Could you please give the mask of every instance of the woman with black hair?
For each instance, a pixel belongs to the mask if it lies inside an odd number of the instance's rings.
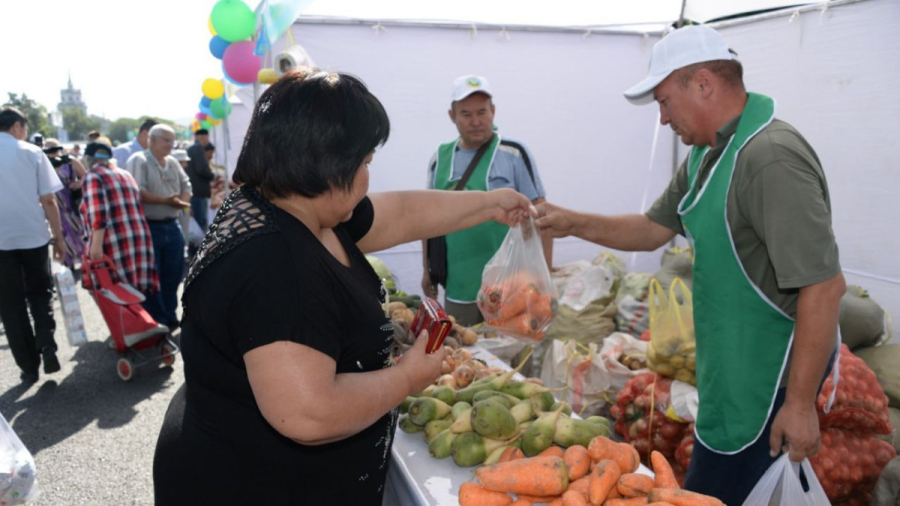
[[[185,284],[182,341],[186,381],[170,403],[157,445],[154,466],[155,504],[381,505],[399,404],[407,396],[422,390],[439,376],[444,351],[425,354],[423,335],[395,366],[391,354],[393,329],[384,312],[385,290],[363,254],[469,227],[492,219],[512,226],[535,211],[526,197],[508,189],[485,192],[408,191],[368,194],[369,168],[375,149],[388,139],[389,121],[381,104],[356,77],[306,68],[289,72],[259,97],[233,177],[241,185],[221,207],[192,265]]]

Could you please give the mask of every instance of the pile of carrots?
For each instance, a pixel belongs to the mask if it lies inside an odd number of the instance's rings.
[[[650,455],[655,478],[637,472],[640,462],[638,453],[631,445],[613,441],[603,436],[596,436],[588,446],[573,445],[564,450],[554,445],[535,457],[527,458],[515,449],[505,452],[498,463],[479,468],[475,473],[479,483],[467,482],[460,487],[459,496],[460,506],[529,506],[542,503],[552,506],[726,506],[716,498],[680,489],[672,469],[663,455],[655,451]]]
[[[497,282],[482,285],[478,295],[477,302],[487,324],[505,334],[540,341],[543,337],[545,331],[555,316],[558,302],[550,286],[545,286],[529,273],[521,272]]]

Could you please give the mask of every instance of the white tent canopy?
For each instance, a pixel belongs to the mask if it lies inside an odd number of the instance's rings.
[[[371,191],[423,188],[427,163],[438,144],[458,136],[447,114],[452,79],[471,72],[489,77],[494,89],[499,133],[525,143],[532,153],[551,202],[590,212],[613,214],[643,212],[666,187],[673,169],[688,153],[667,127],[659,127],[656,106],[635,107],[626,102],[621,93],[645,75],[651,50],[663,27],[679,17],[682,2],[650,1],[577,3],[561,0],[537,9],[502,1],[471,3],[467,0],[445,3],[438,13],[430,9],[439,2],[368,2],[344,10],[345,1],[316,2],[292,27],[293,39],[304,47],[319,67],[359,75],[386,107],[392,123],[390,140],[376,155],[372,168]],[[892,256],[900,250],[900,234],[893,220],[900,215],[900,170],[895,145],[900,132],[900,105],[894,86],[900,79],[900,41],[895,28],[900,18],[900,3],[895,0],[864,0],[816,4],[714,23],[744,64],[747,88],[776,98],[778,117],[796,126],[815,148],[829,180],[835,231],[847,280],[863,286],[892,313],[900,315],[900,263]],[[401,289],[420,293],[421,245],[407,244],[379,254],[399,277]],[[745,0],[729,2],[687,0],[684,18],[703,20],[782,5],[787,2]],[[233,169],[250,116],[252,88],[241,88],[230,122],[229,164]],[[555,264],[592,258],[603,248],[571,238],[555,241]],[[619,253],[632,270],[652,272],[658,268],[659,253]],[[573,27],[614,27],[636,23],[651,27],[646,32],[569,30]],[[587,5],[627,4],[639,14],[593,12]],[[285,37],[274,45],[276,54],[291,43]]]

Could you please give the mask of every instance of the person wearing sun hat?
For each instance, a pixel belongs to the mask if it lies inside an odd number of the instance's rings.
[[[507,187],[512,188],[526,196],[536,204],[544,201],[546,195],[533,158],[524,144],[495,133],[494,121],[495,109],[493,88],[485,77],[474,75],[464,75],[455,79],[452,85],[451,104],[448,114],[460,135],[457,139],[440,145],[429,163],[428,189],[454,190],[467,172],[471,172],[463,187],[467,191],[486,191]],[[482,322],[483,318],[475,302],[484,267],[499,247],[509,228],[499,223],[484,223],[476,227],[451,234],[445,237],[446,251],[445,261],[438,261],[433,254],[429,261],[429,245],[437,250],[434,241],[423,241],[423,272],[422,287],[426,296],[437,297],[438,283],[445,287],[444,308],[462,324],[470,326]],[[545,257],[548,267],[552,266],[552,238],[546,237],[543,242]],[[445,271],[445,279],[441,280],[437,271]],[[480,159],[474,158],[481,151]],[[471,163],[476,165],[468,170]]]
[[[634,105],[658,103],[661,124],[669,126],[691,150],[667,188],[646,214],[614,216],[580,213],[549,204],[539,207],[538,226],[558,237],[573,235],[617,250],[650,251],[667,244],[677,233],[686,237],[694,250],[693,294],[699,410],[695,424],[696,441],[684,488],[716,496],[727,504],[740,504],[783,450],[789,452],[791,460],[798,461],[817,453],[820,442],[815,400],[839,345],[838,312],[845,286],[832,227],[830,197],[823,169],[812,147],[794,127],[775,117],[775,100],[746,90],[743,81],[743,67],[720,33],[706,26],[691,26],[672,31],[653,46],[648,74],[623,94]]]

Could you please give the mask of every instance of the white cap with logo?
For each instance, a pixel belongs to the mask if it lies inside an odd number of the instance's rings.
[[[648,76],[641,81],[624,92],[625,97],[634,105],[644,105],[653,102],[653,89],[674,71],[687,66],[698,63],[717,60],[735,60],[736,54],[731,51],[721,34],[706,25],[684,27],[673,31],[655,44],[652,51]]]
[[[453,83],[452,96],[453,102],[462,100],[474,93],[483,93],[491,97],[490,85],[486,78],[475,75],[466,75],[456,78]]]

